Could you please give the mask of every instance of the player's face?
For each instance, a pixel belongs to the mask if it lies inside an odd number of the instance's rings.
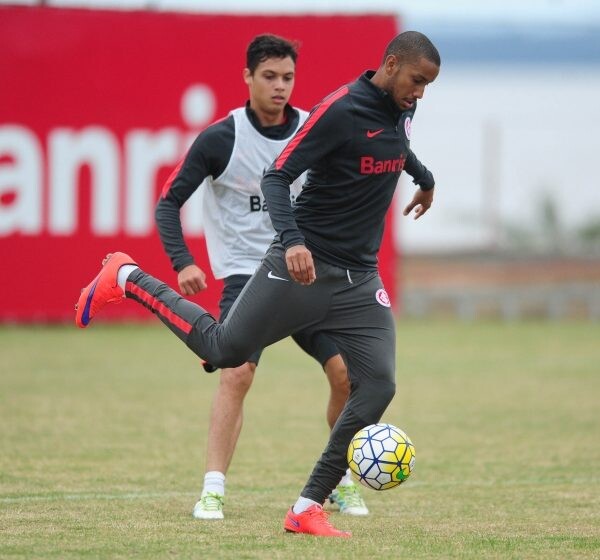
[[[264,114],[272,117],[283,114],[283,110],[291,95],[294,86],[295,74],[295,64],[289,56],[284,58],[269,58],[259,64],[252,75],[246,67],[244,71],[244,80],[249,87],[250,105],[259,115]]]
[[[437,65],[423,57],[414,62],[407,62],[399,63],[395,56],[391,55],[386,59],[385,66],[387,81],[385,89],[392,97],[398,107],[402,110],[410,109],[414,104],[416,100],[423,97],[426,86],[435,80],[439,72],[439,68]]]

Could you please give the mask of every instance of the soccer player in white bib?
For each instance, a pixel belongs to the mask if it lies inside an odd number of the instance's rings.
[[[156,221],[163,245],[178,276],[178,284],[182,295],[193,295],[206,288],[206,274],[196,265],[182,233],[180,209],[197,188],[202,189],[204,229],[211,269],[215,278],[225,280],[220,303],[220,321],[224,320],[238,295],[260,263],[274,237],[274,231],[260,187],[262,176],[306,119],[307,113],[291,106],[289,101],[294,85],[297,53],[294,45],[285,39],[272,35],[259,35],[252,40],[247,49],[243,78],[248,87],[249,99],[244,106],[231,111],[227,117],[209,126],[199,134],[180,165],[167,181],[156,209]],[[219,385],[213,399],[209,427],[204,484],[200,499],[194,507],[193,516],[199,519],[224,519],[225,478],[242,428],[244,399],[252,383],[261,352],[259,349],[240,367],[222,369]],[[306,331],[293,336],[300,346],[321,363],[330,385],[327,419],[329,426],[333,427],[347,399],[350,389],[346,367],[334,343],[322,334]],[[368,515],[368,510],[348,471],[328,499],[344,513],[354,515]],[[300,192],[305,176],[301,175],[291,186],[292,199]],[[206,371],[211,371],[211,364],[205,364]]]

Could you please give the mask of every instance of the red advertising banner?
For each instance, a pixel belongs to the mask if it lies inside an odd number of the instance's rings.
[[[118,250],[130,253],[145,270],[175,287],[177,278],[160,244],[154,224],[154,209],[161,187],[199,130],[245,102],[248,90],[242,80],[246,46],[255,34],[271,32],[300,42],[296,86],[291,103],[308,110],[326,94],[358,76],[364,69],[376,67],[387,42],[397,33],[395,16],[347,16],[258,17],[59,9],[40,7],[0,7],[0,259],[2,270],[0,297],[0,322],[71,321],[79,291],[92,277],[105,253]],[[221,286],[209,273],[199,209],[200,199],[195,196],[183,207],[186,238],[200,265],[208,274],[209,290],[196,297],[215,314]],[[394,294],[394,253],[389,226],[380,259],[382,275],[392,298]],[[148,313],[139,306],[127,303],[109,310],[102,318],[146,317]]]

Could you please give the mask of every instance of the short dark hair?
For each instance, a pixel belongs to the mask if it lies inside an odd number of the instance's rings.
[[[429,39],[422,33],[415,31],[406,31],[396,36],[388,45],[384,54],[383,61],[390,55],[394,55],[402,62],[411,62],[421,57],[425,58],[439,67],[441,63],[440,55],[437,49]]]
[[[248,46],[246,53],[246,66],[252,75],[259,64],[270,58],[283,58],[290,57],[295,65],[297,58],[297,44],[275,35],[269,34],[263,34],[255,37]]]

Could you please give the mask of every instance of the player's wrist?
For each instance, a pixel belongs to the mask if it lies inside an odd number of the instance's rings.
[[[173,264],[173,269],[178,273],[180,272],[184,269],[191,265],[194,265],[195,263],[192,259],[191,261],[185,260],[187,261],[178,261],[174,263]]]
[[[300,245],[305,246],[305,240],[303,236],[299,233],[288,238],[281,239],[281,243],[286,251],[291,248],[295,246],[299,246]]]

